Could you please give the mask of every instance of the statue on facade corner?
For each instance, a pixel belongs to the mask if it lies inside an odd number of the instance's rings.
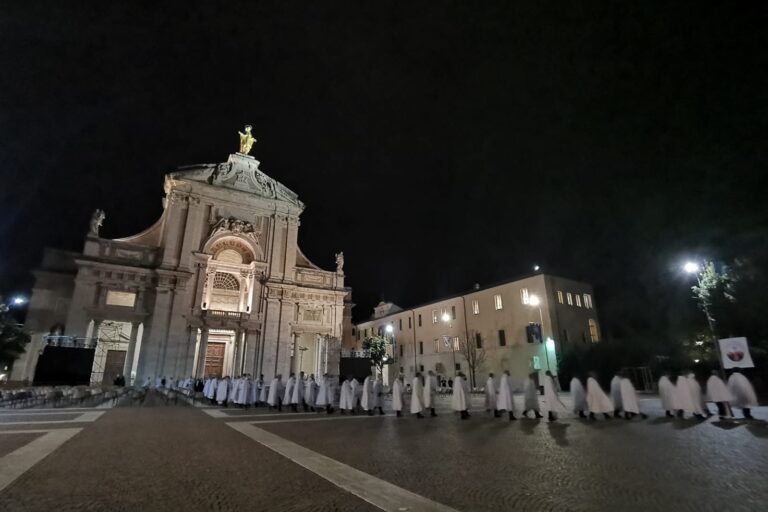
[[[105,218],[105,212],[100,209],[96,209],[93,214],[91,218],[90,223],[89,235],[99,236],[99,230],[102,225]]]
[[[336,272],[340,274],[343,274],[344,261],[344,256],[343,252],[340,252],[335,254],[335,259],[336,265],[337,267]]]
[[[240,148],[239,153],[246,155],[250,153],[253,144],[257,140],[251,135],[252,125],[245,125],[245,133],[239,131],[240,139]]]

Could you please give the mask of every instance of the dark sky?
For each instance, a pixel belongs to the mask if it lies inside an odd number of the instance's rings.
[[[307,205],[299,236],[304,253],[319,265],[332,269],[334,252],[342,250],[360,318],[381,298],[408,305],[528,272],[535,262],[552,272],[594,282],[603,321],[618,335],[629,323],[641,330],[665,317],[690,315],[689,290],[676,269],[686,256],[727,258],[764,249],[768,233],[766,134],[768,20],[763,2],[709,8],[698,2],[604,2],[603,3],[507,2],[161,2],[2,2],[0,18],[0,293],[28,289],[44,245],[80,249],[91,212],[100,207],[108,213],[102,235],[121,238],[146,228],[161,214],[162,176],[177,165],[223,161],[237,149],[237,129],[250,122],[258,139],[253,152],[265,172],[294,190]]]

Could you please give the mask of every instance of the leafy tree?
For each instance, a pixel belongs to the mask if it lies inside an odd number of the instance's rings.
[[[9,313],[9,307],[0,299],[0,362],[7,363],[11,363],[24,353],[26,345],[30,342],[30,335],[20,327]]]
[[[459,350],[466,360],[469,368],[469,372],[470,382],[472,387],[476,387],[476,377],[477,371],[481,368],[485,361],[486,355],[484,348],[478,348],[476,341],[476,334],[473,330],[469,339],[462,340],[459,346],[460,350]]]
[[[390,339],[384,336],[374,335],[363,340],[362,346],[364,350],[368,350],[371,363],[379,372],[383,372],[384,366],[394,363],[394,357],[387,355],[387,349],[390,345]]]

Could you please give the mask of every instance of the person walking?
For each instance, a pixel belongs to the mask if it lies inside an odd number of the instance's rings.
[[[464,381],[465,377],[463,373],[459,372],[453,381],[452,391],[452,408],[456,411],[460,412],[460,416],[462,420],[468,419],[470,415],[468,411],[469,405],[469,399],[467,391],[466,392]]]
[[[515,415],[515,409],[513,393],[509,371],[504,371],[500,379],[499,390],[496,401],[495,408],[498,411],[506,411],[510,422],[516,420]]]
[[[597,381],[595,373],[591,373],[587,381],[587,402],[589,410],[589,417],[591,421],[596,419],[596,414],[603,414],[606,419],[611,419],[611,414],[613,411],[613,405],[610,399],[602,389]]]
[[[544,394],[544,398],[546,402],[548,415],[548,421],[552,422],[557,420],[557,414],[563,414],[567,412],[567,409],[560,399],[557,392],[557,388],[555,384],[554,377],[550,371],[546,371],[543,382]]]
[[[424,418],[422,412],[424,409],[423,398],[424,390],[422,382],[422,376],[420,372],[417,372],[412,380],[410,412],[420,419]]]
[[[528,376],[525,382],[523,390],[524,396],[524,407],[521,415],[527,418],[527,413],[529,410],[533,412],[535,420],[543,417],[540,412],[540,408],[538,398],[538,390],[533,379],[533,373]]]
[[[758,405],[756,394],[754,389],[749,380],[738,370],[734,370],[728,380],[728,388],[733,398],[731,405],[741,408],[745,419],[754,419],[750,410]]]
[[[437,379],[433,371],[429,370],[425,380],[423,392],[423,404],[425,409],[430,409],[430,417],[436,417],[437,415],[435,411],[435,397],[437,385]]]

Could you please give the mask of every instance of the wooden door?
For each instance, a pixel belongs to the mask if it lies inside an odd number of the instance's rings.
[[[114,380],[118,375],[122,375],[126,356],[126,351],[120,350],[108,350],[107,353],[104,366],[104,373],[102,383],[108,385],[113,384]]]
[[[222,377],[226,344],[224,343],[215,343],[208,342],[205,361],[204,377]]]

